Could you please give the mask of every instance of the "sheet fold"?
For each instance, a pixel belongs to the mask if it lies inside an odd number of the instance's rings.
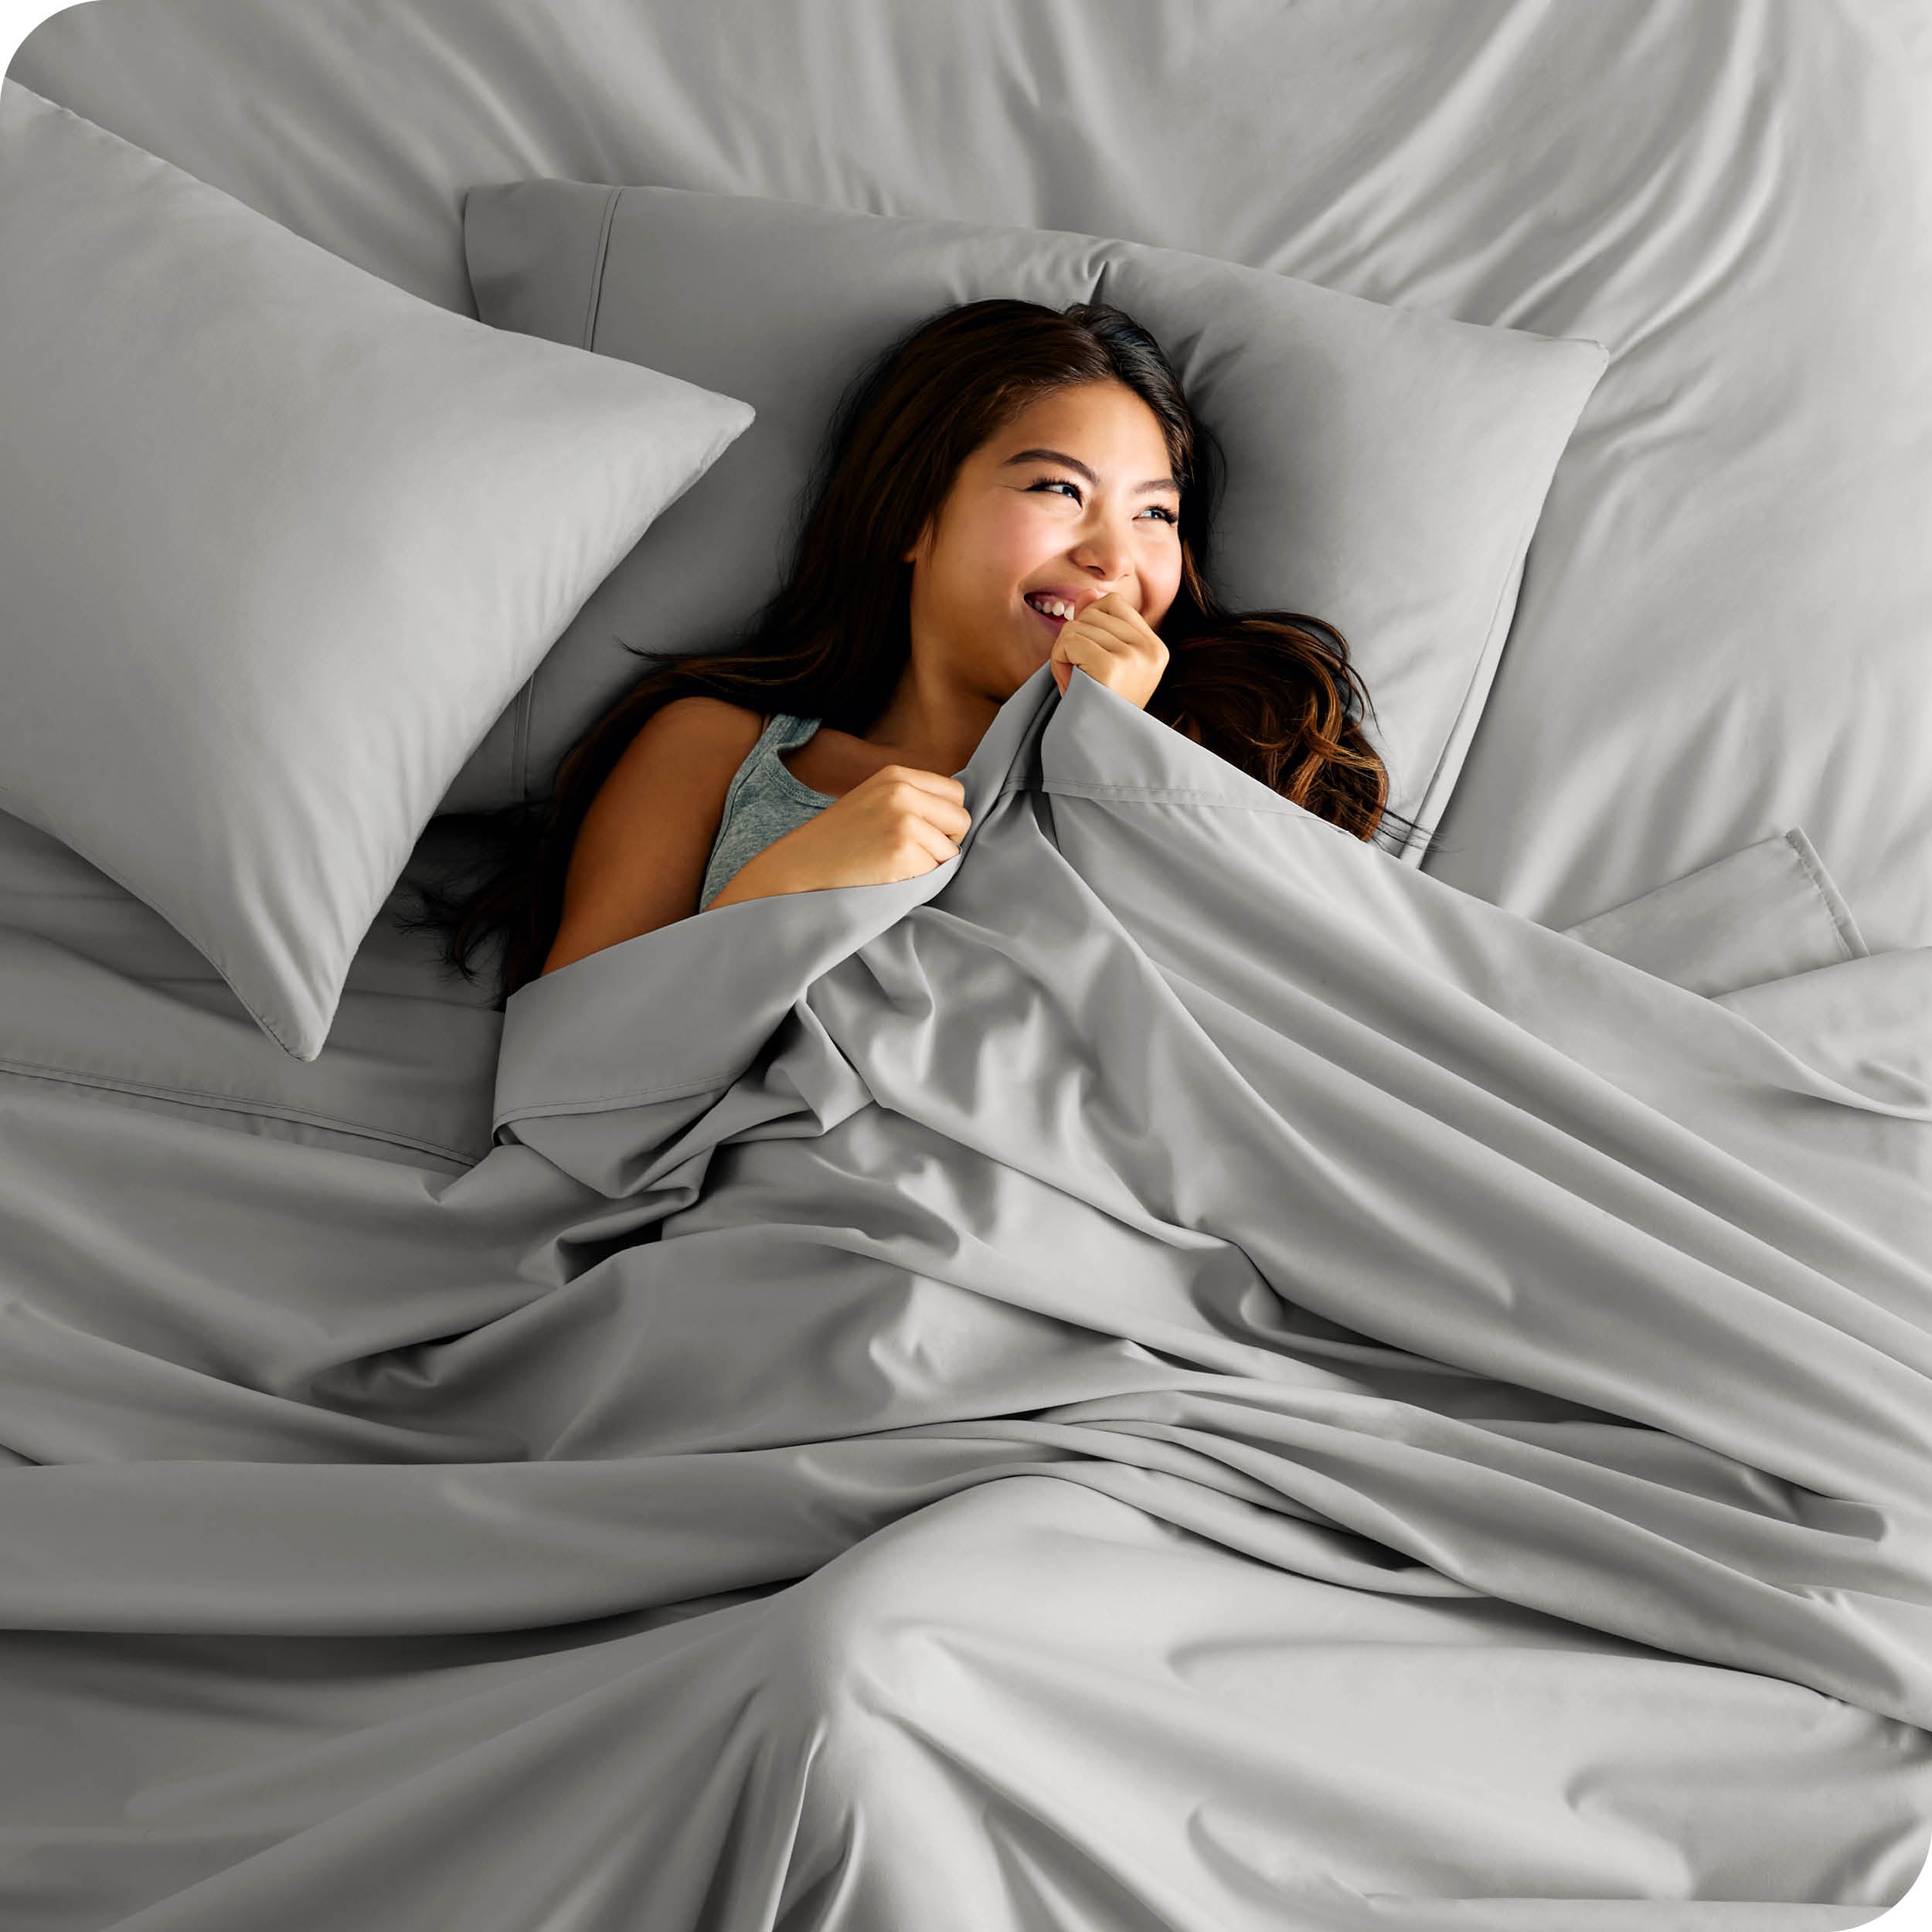
[[[328,1233],[301,1294],[270,1267],[222,1292],[219,1268],[156,1313],[46,1288],[25,1324],[41,1353],[19,1454],[65,1465],[0,1475],[0,1617],[16,1627],[335,1631],[503,1628],[631,1611],[794,1577],[938,1497],[1009,1475],[1050,1473],[1286,1570],[1387,1594],[1498,1597],[1668,1651],[1780,1676],[1916,1724],[1932,1719],[1932,1330],[1923,1090],[1801,1023],[1866,957],[1806,975],[1777,1029],[1419,874],[1287,802],[1082,675],[1061,699],[1044,668],[1006,705],[963,776],[974,825],[960,857],[913,881],[745,902],[597,954],[521,990],[505,1015],[492,1151],[470,1172],[281,1202]],[[82,1360],[121,1365],[122,1399],[80,1423],[46,1390],[80,1387]],[[1932,968],[1923,954],[1888,955],[1902,1022]]]

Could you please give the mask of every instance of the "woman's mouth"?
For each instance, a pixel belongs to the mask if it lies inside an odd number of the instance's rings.
[[[1029,611],[1056,633],[1066,621],[1066,617],[1041,609],[1029,597],[1022,600]],[[1062,608],[1066,608],[1063,600],[1052,600]]]

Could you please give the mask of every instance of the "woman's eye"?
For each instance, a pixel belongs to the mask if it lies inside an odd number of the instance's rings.
[[[1043,479],[1029,488],[1035,491],[1058,488],[1064,488],[1072,492],[1076,501],[1080,497],[1078,487],[1066,479],[1050,478]],[[1178,525],[1178,515],[1163,506],[1150,505],[1158,518],[1172,525]]]

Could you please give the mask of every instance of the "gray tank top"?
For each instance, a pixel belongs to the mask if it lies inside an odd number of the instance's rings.
[[[720,825],[709,857],[699,908],[701,913],[748,860],[782,835],[807,822],[835,799],[804,784],[781,763],[781,753],[806,743],[820,726],[818,718],[781,713],[771,716],[733,780],[725,800]]]

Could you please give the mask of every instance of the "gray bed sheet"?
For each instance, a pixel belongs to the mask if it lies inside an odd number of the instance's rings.
[[[1932,951],[1865,951],[1798,827],[1604,924],[1617,947],[1667,950],[1714,989],[1702,993],[1440,884],[1298,811],[1084,678],[1061,700],[1043,672],[1005,706],[964,774],[975,827],[961,858],[915,881],[746,902],[596,954],[524,989],[503,1017],[488,1152],[464,1170],[121,1105],[59,1081],[0,1078],[11,1318],[0,1488],[0,1922],[26,1932],[738,1928],[1504,1927],[1839,1927],[1878,1917],[1923,1865],[1931,1812],[1932,1069],[1922,1028]],[[1729,908],[1709,961],[1686,940],[1698,902]]]
[[[428,827],[352,963],[329,1046],[315,1063],[294,1062],[263,1036],[209,961],[150,908],[51,835],[0,811],[0,1080],[62,1085],[103,1101],[454,1172],[474,1163],[488,1148],[501,1029],[494,951],[480,953],[473,981],[449,970],[433,937],[404,924],[418,910],[414,887],[446,880],[487,849],[464,821],[440,819]],[[1713,995],[1807,971],[1869,951],[1850,909],[1803,828],[1795,826],[1570,929],[1577,937],[1660,976]]]
[[[431,937],[401,924],[417,908],[413,886],[442,879],[481,849],[457,821],[432,823],[355,955],[327,1049],[315,1063],[295,1062],[260,1030],[210,963],[158,914],[49,834],[13,815],[0,812],[0,1080],[59,1084],[107,1102],[457,1172],[475,1162],[489,1145],[489,1107],[501,1022],[489,956],[475,984],[445,971]]]
[[[1117,796],[1124,760],[1199,788],[1198,753],[1143,734],[1078,679],[1052,744],[1058,790],[1007,794],[987,846],[856,940],[847,893],[726,910],[777,940],[766,1031],[704,1002],[714,917],[579,963],[504,1018],[384,915],[362,947],[324,1056],[290,1063],[165,923],[43,833],[0,817],[0,1196],[8,1313],[0,1559],[0,1922],[9,1932],[904,1927],[1835,1928],[1876,1918],[1923,1866],[1932,1808],[1924,1451],[1931,770],[1924,762],[1932,567],[1913,521],[1931,461],[1902,404],[1923,391],[1926,38],[1904,12],[1862,5],[1022,5],[934,9],[492,0],[94,0],[46,22],[11,73],[429,300],[468,311],[457,211],[468,185],[548,172],[1083,229],[1218,254],[1440,313],[1604,339],[1617,355],[1556,477],[1509,647],[1438,851],[1407,883],[1299,821],[1267,815],[1267,968],[1235,982],[1250,927],[1209,889],[1248,876],[1226,814]],[[1262,1067],[1296,1073],[1235,1136],[1135,1131],[1134,1105],[1196,1092],[1219,1110]],[[1065,953],[1001,927],[997,868],[1081,884]],[[974,1076],[1020,1013],[1063,1022],[1040,1081]],[[1283,1235],[1320,1223],[1321,1183],[1372,1206],[1317,1271]],[[675,1087],[691,1044],[718,1055],[669,1114],[608,1106],[613,1074]],[[1108,987],[1175,1056],[1137,1097],[1143,1061],[1098,1028]],[[1213,1148],[1272,1149],[1279,1171],[1217,1195]],[[936,1058],[912,1083],[879,1044],[922,1013]],[[1036,689],[975,763],[1019,771]],[[1376,1235],[1428,1257],[1362,1301]],[[1151,1247],[1131,1240],[1174,1182],[1202,1189]],[[1319,1430],[1292,1441],[1285,1388],[1338,1397]],[[1080,1148],[1132,1185],[1111,1204],[1063,1165]],[[1658,1316],[1647,1332],[1599,1278],[1614,1262]],[[1566,1268],[1529,1264],[1533,1227],[1573,1235]],[[461,852],[448,824],[426,833],[406,879]],[[889,1191],[837,1162],[863,1136]],[[964,940],[930,992],[904,971]],[[1438,1273],[1471,1297],[1443,1326]]]

